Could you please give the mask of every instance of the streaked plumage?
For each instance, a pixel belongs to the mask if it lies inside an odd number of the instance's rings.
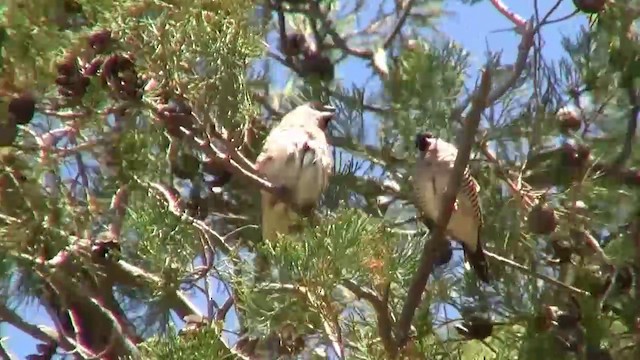
[[[329,121],[335,116],[335,109],[318,103],[309,103],[299,106],[284,116],[281,121],[271,132],[265,141],[262,152],[256,160],[256,167],[261,174],[274,185],[285,187],[296,208],[308,211],[314,208],[327,185],[333,168],[333,161],[325,131]],[[262,191],[262,229],[263,239],[275,239],[277,232],[285,234],[289,232],[289,227],[297,216],[292,208],[270,193]]]
[[[428,218],[433,222],[437,221],[442,198],[446,190],[458,151],[455,146],[441,139],[435,138],[429,133],[416,135],[416,144],[419,154],[413,176],[413,183],[416,205],[422,216]],[[466,168],[453,213],[447,227],[447,234],[462,243],[467,259],[483,282],[489,282],[488,266],[483,251],[480,237],[483,224],[482,211],[479,202],[479,186]]]

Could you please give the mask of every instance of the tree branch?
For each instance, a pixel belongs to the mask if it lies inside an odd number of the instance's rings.
[[[488,97],[486,106],[489,107],[499,99],[510,89],[514,86],[522,74],[526,66],[529,52],[534,43],[535,28],[533,26],[533,19],[527,22],[527,23],[518,47],[518,54],[511,77],[500,86],[492,90]],[[459,118],[469,105],[474,97],[470,96],[459,105],[451,111],[451,118],[455,120]]]
[[[130,287],[144,287],[157,289],[162,287],[162,279],[159,277],[129,263],[123,260],[113,263],[106,263],[101,266],[101,270],[105,272],[108,277],[114,279],[115,283]],[[168,302],[173,311],[181,318],[190,315],[203,316],[197,307],[179,290],[166,293]]]
[[[383,48],[386,49],[389,47],[395,38],[400,32],[410,13],[415,3],[415,0],[409,0],[402,14],[399,18],[391,33],[387,37],[383,44]]]
[[[356,49],[352,48],[348,45],[346,40],[334,29],[331,23],[325,14],[323,14],[321,9],[316,1],[309,1],[309,9],[310,15],[319,20],[322,24],[324,28],[328,33],[332,40],[335,45],[346,53],[351,55],[365,59],[372,59],[373,55],[372,51],[368,49]]]
[[[555,186],[558,178],[554,173],[554,169],[551,167],[538,172],[532,171],[538,166],[548,161],[560,161],[563,151],[563,147],[559,147],[530,155],[524,169],[533,172],[525,177],[530,185],[537,187],[546,187]],[[619,167],[615,162],[619,160],[615,160],[611,163],[594,162],[588,165],[592,172],[598,173],[603,177],[613,182],[629,186],[640,186],[639,169]]]
[[[533,205],[536,199],[532,195],[532,189],[530,185],[520,180],[516,181],[513,180],[501,165],[499,161],[489,149],[486,143],[482,143],[480,147],[482,153],[489,162],[495,165],[497,176],[505,182],[513,196],[517,198],[522,208],[528,211]]]
[[[490,0],[491,4],[503,15],[510,21],[515,25],[517,33],[522,34],[524,33],[527,23],[525,19],[516,13],[512,11],[500,0]]]
[[[588,292],[574,287],[557,280],[546,275],[538,273],[530,269],[525,266],[511,260],[485,250],[483,251],[486,256],[498,261],[512,268],[517,269],[531,276],[544,281],[552,285],[579,295],[584,296],[589,296],[592,295]]]
[[[377,326],[378,332],[384,348],[391,359],[398,355],[398,348],[392,332],[394,325],[390,315],[388,304],[380,298],[372,291],[361,287],[353,281],[345,280],[343,282],[343,286],[353,293],[359,298],[363,299],[369,302],[373,308],[376,314]]]
[[[12,360],[16,358],[15,357],[9,354],[9,353],[5,348],[3,343],[2,345],[2,340],[0,337],[0,359]]]
[[[74,346],[60,336],[56,330],[45,326],[31,324],[23,320],[19,315],[9,308],[4,303],[0,303],[0,319],[2,322],[6,322],[23,332],[44,343],[55,343],[62,347],[65,351],[73,351]]]
[[[80,279],[69,276],[66,267],[76,268],[68,262],[60,264],[68,266],[49,267],[45,263],[36,263],[35,272],[48,282],[62,298],[62,303],[70,312],[72,323],[78,317],[79,323],[74,323],[75,332],[78,344],[89,349],[93,353],[108,356],[130,356],[138,353],[135,343],[137,339],[128,337],[125,330],[125,321],[118,312],[119,309],[110,309],[106,302],[106,298],[100,299],[101,295],[98,289],[93,289]]]
[[[169,205],[169,210],[175,215],[189,221],[193,225],[205,234],[207,238],[212,240],[211,246],[222,251],[225,255],[229,256],[236,265],[239,260],[233,255],[233,249],[227,244],[222,236],[212,229],[203,221],[194,218],[186,214],[183,207],[179,205],[179,200],[173,196],[166,186],[156,183],[148,183],[138,180],[143,184],[161,193]]]
[[[487,104],[487,100],[491,89],[491,73],[487,65],[482,74],[479,87],[475,93],[471,109],[466,119],[462,141],[454,163],[454,167],[441,203],[439,216],[436,223],[436,228],[430,240],[425,243],[421,256],[418,269],[411,282],[397,327],[398,344],[401,349],[406,344],[411,323],[433,269],[434,262],[439,253],[439,249],[446,243],[445,232],[453,210],[453,206],[460,188],[463,175],[468,163],[475,137],[480,121],[482,112]]]

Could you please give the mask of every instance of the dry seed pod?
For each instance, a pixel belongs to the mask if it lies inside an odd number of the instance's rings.
[[[35,110],[35,99],[33,95],[25,92],[19,96],[12,99],[10,102],[8,107],[9,115],[15,123],[22,125],[28,124],[34,116]]]
[[[572,168],[581,168],[586,164],[589,159],[590,155],[590,150],[588,146],[581,144],[577,146],[569,143],[564,143],[561,150],[561,165],[565,167]]]
[[[575,7],[580,11],[584,13],[591,14],[595,14],[600,12],[604,10],[607,0],[573,0]]]
[[[493,323],[487,318],[482,316],[476,315],[471,315],[460,324],[456,324],[454,327],[458,333],[468,339],[482,340],[492,335],[493,328]]]
[[[334,71],[334,66],[331,61],[329,57],[317,51],[311,51],[309,52],[305,52],[303,58],[301,62],[301,71],[304,76],[309,76],[314,75],[321,79],[325,81],[332,81],[335,75]]]
[[[307,46],[306,42],[306,38],[304,34],[298,33],[293,33],[287,35],[281,42],[281,49],[282,53],[288,56],[292,57],[300,55]]]
[[[527,224],[529,229],[532,233],[542,235],[546,235],[550,234],[554,232],[557,226],[557,219],[555,211],[553,208],[546,204],[538,203],[531,210],[528,216],[527,220]]]
[[[88,43],[91,48],[95,50],[95,52],[99,54],[103,52],[108,48],[110,44],[112,39],[112,35],[111,31],[107,29],[103,29],[95,32],[90,35],[88,39]]]
[[[554,254],[554,260],[561,264],[563,263],[567,263],[571,262],[571,258],[574,251],[569,242],[565,240],[551,240],[551,244]]]
[[[566,133],[579,130],[582,125],[582,121],[579,114],[574,108],[565,107],[556,112],[556,117],[559,123],[560,128],[563,133]]]

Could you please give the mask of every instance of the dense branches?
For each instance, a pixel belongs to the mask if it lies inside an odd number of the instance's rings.
[[[313,353],[321,357],[350,358],[471,359],[476,357],[536,359],[548,353],[589,358],[633,358],[640,330],[639,286],[640,227],[638,219],[639,153],[634,148],[639,110],[637,84],[640,48],[632,24],[640,13],[633,5],[599,1],[577,1],[566,15],[560,0],[526,20],[499,0],[476,5],[502,14],[519,38],[514,64],[505,64],[498,51],[489,53],[480,71],[470,66],[470,55],[457,43],[426,32],[447,12],[426,1],[357,1],[353,2],[272,0],[257,5],[249,0],[147,2],[68,0],[0,4],[0,279],[0,320],[40,342],[30,359],[49,359],[56,353],[78,358],[236,358],[269,359]],[[253,164],[270,129],[290,108],[309,99],[330,103],[338,109],[328,135],[334,149],[335,173],[316,213],[275,245],[259,239],[259,190],[281,195],[281,190],[260,176]],[[416,217],[409,178],[415,160],[414,134],[425,129],[458,144],[459,152],[437,222],[429,234]],[[486,225],[482,230],[495,281],[481,288],[472,274],[459,268],[460,252],[450,244],[444,232],[467,165],[480,184]],[[544,28],[589,13],[595,24],[563,42],[567,54],[552,62],[544,51]],[[38,326],[22,317],[30,302],[46,308],[52,326]],[[274,273],[256,280],[254,256],[268,257]],[[0,342],[0,358],[16,350],[9,332],[9,345]],[[357,14],[366,12],[373,16],[363,25]],[[477,78],[470,92],[463,88]]]

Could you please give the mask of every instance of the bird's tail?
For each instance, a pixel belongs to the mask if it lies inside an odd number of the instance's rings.
[[[278,233],[283,234],[289,234],[291,226],[294,222],[296,214],[284,202],[275,201],[274,196],[266,192],[263,192],[261,201],[262,217],[261,223],[262,229],[262,241],[276,241],[278,237]],[[266,281],[270,276],[271,271],[269,262],[266,256],[262,254],[258,254],[255,262],[256,270],[255,280],[258,282]]]
[[[475,251],[471,251],[466,245],[463,245],[464,249],[465,256],[467,260],[476,273],[478,278],[483,282],[488,284],[490,280],[489,268],[483,250],[482,243],[478,240]]]
[[[261,200],[262,212],[262,233],[263,241],[273,240],[277,239],[278,233],[287,234],[294,220],[295,213],[285,203],[281,202],[275,201],[274,196],[263,191]]]

